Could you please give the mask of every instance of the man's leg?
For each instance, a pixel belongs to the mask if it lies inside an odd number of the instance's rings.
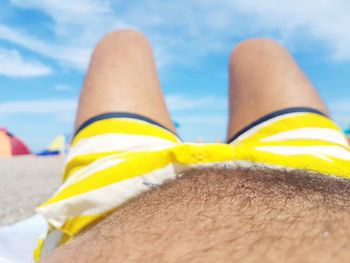
[[[160,86],[150,44],[144,36],[137,32],[129,30],[109,33],[97,46],[93,54],[81,95],[75,127],[76,129],[83,123],[90,118],[103,113],[114,112],[127,112],[139,114],[152,119],[158,122],[173,131],[175,131],[174,127],[166,107]]]
[[[307,107],[315,109],[328,115],[328,110],[310,82],[290,55],[287,50],[272,40],[264,39],[255,39],[242,42],[236,47],[231,55],[229,71],[230,89],[229,97],[230,101],[229,114],[228,138],[232,138],[240,130],[266,114],[291,107]]]
[[[178,179],[146,193],[132,200],[101,222],[87,230],[72,241],[54,251],[42,262],[259,262],[349,262],[348,228],[349,214],[349,182],[302,171],[275,171],[267,169],[226,169],[216,169],[188,171]],[[325,111],[320,101],[319,104],[284,105],[280,107],[297,106],[307,106]],[[265,110],[269,112],[281,108],[277,107]],[[261,112],[250,118],[260,117]]]

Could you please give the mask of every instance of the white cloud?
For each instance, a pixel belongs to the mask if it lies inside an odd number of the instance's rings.
[[[350,18],[349,14],[350,8],[350,2],[346,0],[299,0],[295,1],[279,0],[273,0],[269,1],[261,0],[254,1],[238,0],[233,1],[229,0],[218,1],[214,0],[201,1],[197,0],[181,1],[151,1],[140,2],[137,6],[131,4],[129,8],[124,8],[120,16],[150,35],[156,45],[164,49],[166,54],[173,60],[182,60],[186,62],[205,56],[211,53],[220,52],[228,53],[230,49],[238,40],[253,36],[271,36],[298,51],[304,48],[316,45],[323,45],[329,49],[329,55],[335,59],[350,60],[350,51],[348,47],[350,43]]]
[[[330,103],[330,107],[332,111],[337,112],[345,112],[350,114],[350,98],[343,98],[343,99]]]
[[[339,60],[350,60],[350,18],[348,14],[350,9],[350,2],[343,0],[324,0],[284,1],[276,0],[266,1],[262,0],[252,1],[238,0],[234,1],[228,0],[221,1],[213,0],[201,1],[197,0],[181,1],[157,1],[153,0],[140,2],[87,0],[70,1],[66,0],[11,0],[12,5],[16,7],[39,9],[51,17],[54,23],[52,30],[56,37],[54,43],[48,40],[32,38],[28,33],[4,26],[0,27],[0,38],[5,39],[26,47],[36,52],[57,60],[69,67],[82,70],[86,68],[91,51],[96,42],[107,32],[116,29],[131,27],[139,29],[147,34],[154,45],[158,65],[167,65],[175,63],[191,64],[195,65],[199,59],[213,53],[228,53],[233,44],[239,39],[243,39],[251,36],[272,36],[297,51],[304,48],[308,45],[320,44],[329,48],[329,57]]]
[[[266,1],[262,0],[252,1],[236,0],[238,1],[226,1],[227,5],[237,9],[241,13],[253,18],[251,22],[258,32],[272,32],[277,33],[280,38],[284,39],[288,42],[299,41],[291,44],[295,46],[302,46],[303,42],[312,41],[316,44],[322,43],[330,48],[332,58],[342,60],[350,60],[350,52],[349,48],[350,42],[350,18],[349,14],[350,6],[350,2],[345,0],[320,0],[286,1],[274,0]]]
[[[0,111],[2,115],[24,114],[71,114],[75,112],[77,105],[77,101],[72,99],[44,99],[40,100],[27,100],[11,101],[0,103]]]
[[[350,98],[343,98],[343,99],[331,102],[329,105],[329,108],[332,116],[339,125],[344,128],[350,128]]]
[[[79,25],[88,21],[89,20],[95,21],[99,20],[103,16],[108,16],[114,12],[110,7],[110,3],[108,1],[94,0],[75,0],[74,2],[67,0],[55,1],[57,0],[11,0],[11,4],[16,7],[25,8],[37,9],[42,11],[51,16],[57,25],[60,26],[65,24],[68,25]],[[68,31],[68,28],[64,29]]]
[[[76,47],[50,43],[48,43],[43,40],[36,39],[25,33],[21,33],[9,27],[0,25],[0,38],[15,43],[35,52],[53,59],[57,59],[60,63],[67,64],[72,68],[80,69],[84,69],[88,62],[91,50],[90,48],[82,47]]]
[[[219,97],[205,96],[193,98],[188,97],[181,94],[173,94],[165,97],[170,111],[174,114],[174,119],[182,124],[188,124],[192,123],[203,124],[221,124],[225,122],[226,106],[226,99]],[[70,123],[74,120],[78,103],[77,99],[41,99],[37,100],[25,100],[11,101],[0,103],[0,111],[2,116],[10,117],[10,116],[27,114],[32,115],[42,115],[53,116],[55,120],[61,123]],[[203,110],[204,108],[208,112],[215,110],[224,112],[222,115],[214,116],[202,116],[194,115],[193,111],[198,110]],[[66,89],[66,85],[62,86]],[[186,115],[182,115],[185,111]]]
[[[117,19],[115,13],[110,7],[108,1],[90,0],[81,0],[73,1],[64,0],[60,1],[50,0],[30,0],[26,1],[18,0],[11,0],[12,6],[23,8],[37,9],[44,12],[52,18],[54,23],[52,30],[55,36],[55,40],[41,39],[33,37],[27,32],[4,25],[0,25],[0,38],[20,45],[40,54],[56,60],[60,63],[69,68],[81,70],[85,70],[87,66],[93,48],[96,42],[106,33],[114,29],[126,26],[125,24]]]
[[[72,90],[72,87],[70,85],[64,84],[58,84],[54,86],[54,88],[56,91],[60,91],[63,92]]]
[[[34,60],[25,60],[22,56],[17,50],[0,48],[0,75],[12,77],[32,77],[48,75],[52,73],[52,69],[49,66],[45,65],[38,61]]]
[[[75,112],[78,102],[74,99],[42,99],[38,100],[27,100],[11,101],[0,103],[0,112],[5,115],[14,114],[49,114],[61,112]],[[226,99],[220,97],[206,96],[201,97],[191,98],[182,94],[173,94],[165,96],[170,111],[176,112],[184,110],[207,109],[225,109],[226,105],[223,105],[223,102],[226,102]],[[57,85],[56,88],[61,89],[71,88],[70,87],[62,84],[63,85]]]
[[[170,111],[174,112],[183,110],[196,109],[225,109],[227,104],[228,103],[226,98],[217,97],[213,96],[208,96],[200,97],[196,96],[190,97],[183,94],[171,94],[164,96],[166,97],[166,101]]]
[[[197,124],[216,125],[226,125],[227,121],[227,117],[222,115],[214,116],[192,115],[188,115],[190,116],[175,116],[176,121],[180,123],[181,125],[184,124]]]
[[[77,106],[77,100],[71,99],[41,99],[39,100],[25,100],[11,101],[0,103],[0,111],[2,117],[8,120],[12,118],[16,119],[20,116],[25,116],[25,115],[34,117],[35,116],[48,117],[55,122],[59,124],[66,125],[72,125],[75,118]]]

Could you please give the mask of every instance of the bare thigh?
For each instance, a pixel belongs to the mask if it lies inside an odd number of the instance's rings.
[[[229,95],[229,123],[227,136],[230,138],[243,128],[263,116],[272,112],[292,107],[306,107],[318,110],[325,114],[329,114],[327,108],[321,99],[316,90],[308,79],[285,48],[272,40],[264,39],[254,39],[242,42],[234,49],[230,58],[229,75],[229,84],[230,88]]]
[[[171,130],[175,130],[166,106],[161,89],[152,52],[151,45],[143,35],[137,32],[128,30],[110,33],[99,42],[93,53],[82,91],[75,126],[76,129],[85,121],[100,114],[112,112],[125,112],[139,114],[152,119],[160,123]]]

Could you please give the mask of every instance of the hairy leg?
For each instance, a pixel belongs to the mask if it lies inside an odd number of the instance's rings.
[[[350,229],[348,224],[350,217],[350,181],[336,179],[322,175],[311,174],[301,171],[277,171],[264,168],[240,169],[211,169],[188,171],[180,178],[133,200],[100,223],[87,231],[70,243],[54,251],[42,262],[214,262],[350,262],[350,246],[348,240]]]
[[[142,34],[131,30],[124,30],[110,33],[99,42],[92,56],[88,71],[81,94],[77,117],[75,125],[76,129],[86,120],[99,114],[111,112],[129,112],[143,115],[157,121],[171,130],[175,131],[174,127],[167,110],[160,86],[150,44]]]
[[[274,41],[266,39],[252,39],[240,43],[233,51],[230,59],[229,74],[230,89],[229,94],[229,113],[228,138],[230,138],[243,128],[259,118],[272,112],[290,107],[308,107],[316,109],[328,115],[328,110],[315,89],[291,56],[288,51]]]

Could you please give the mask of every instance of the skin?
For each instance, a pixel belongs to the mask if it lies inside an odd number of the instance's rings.
[[[79,263],[112,262],[229,262],[282,262],[291,263],[301,262],[305,263],[350,262],[350,245],[348,241],[350,234],[348,224],[350,217],[350,181],[336,179],[322,175],[308,174],[302,171],[289,172],[255,168],[251,169],[239,168],[237,169],[210,169],[187,171],[181,178],[164,185],[131,201],[119,210],[63,247],[56,249],[44,262],[48,263],[69,262]]]
[[[155,120],[173,131],[176,131],[167,109],[160,85],[150,43],[143,34],[130,30],[124,30],[110,33],[99,42],[93,53],[82,91],[75,125],[76,129],[85,121],[99,114],[109,112],[130,112],[140,114]],[[238,131],[259,118],[269,113],[289,107],[310,107],[319,110],[328,115],[327,108],[310,82],[285,48],[270,39],[252,39],[240,43],[233,50],[230,57],[229,70],[229,120],[227,138],[231,138]]]
[[[143,115],[157,121],[175,132],[175,130],[165,103],[155,65],[151,47],[147,39],[141,34],[137,32],[129,30],[110,33],[101,40],[94,50],[81,94],[76,121],[75,128],[79,127],[84,121],[99,114],[110,112],[129,112]]]
[[[241,129],[261,117],[272,112],[290,107],[309,107],[321,111],[328,116],[328,110],[326,106],[311,83],[298,66],[287,50],[277,43],[268,39],[252,39],[240,43],[233,51],[230,58],[229,73],[229,81],[230,85],[229,94],[229,111],[228,138],[230,138]]]
[[[347,199],[339,201],[347,209],[339,210],[330,209],[330,205],[320,206],[317,201],[332,199],[334,194],[329,192],[322,194],[311,192],[300,196],[300,191],[295,194],[285,185],[271,184],[271,180],[253,182],[232,180],[238,176],[222,176],[222,172],[214,171],[200,175],[196,173],[178,180],[131,201],[104,221],[90,228],[71,242],[57,249],[41,262],[229,262],[243,260],[247,262],[301,262],[330,262],[344,262],[349,260],[349,253],[340,253],[349,249],[345,242],[348,232],[346,225],[349,215]],[[130,112],[140,114],[157,121],[176,133],[165,103],[157,74],[150,44],[143,35],[134,31],[126,30],[111,33],[101,40],[94,51],[81,94],[75,127],[77,128],[85,121],[99,114],[109,112]],[[328,114],[328,110],[311,84],[285,49],[271,40],[263,39],[254,39],[240,43],[233,51],[230,57],[229,76],[229,119],[227,137],[229,138],[247,125],[268,113],[289,107],[310,107]],[[241,173],[247,177],[252,171],[231,171],[229,175]],[[274,191],[268,192],[272,185]],[[328,237],[319,239],[323,234]]]

